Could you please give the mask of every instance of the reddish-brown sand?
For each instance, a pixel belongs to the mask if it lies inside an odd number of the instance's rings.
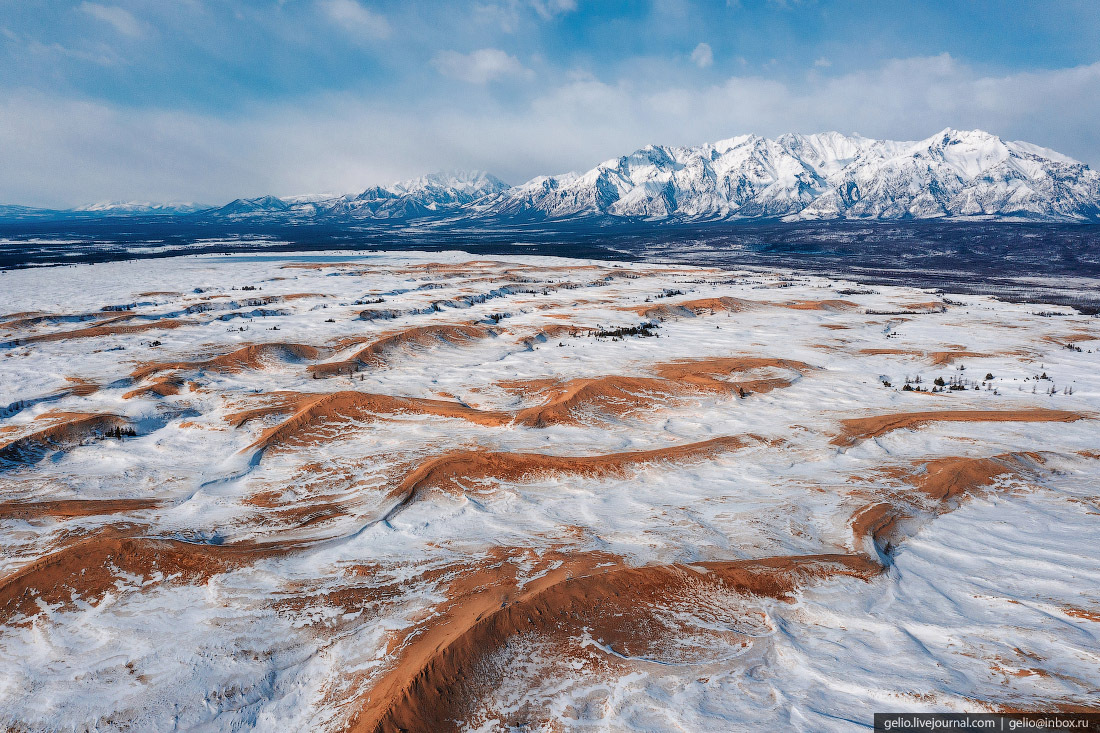
[[[228,420],[239,426],[251,420],[275,414],[293,413],[286,420],[268,429],[250,446],[249,450],[265,450],[286,444],[307,445],[316,438],[318,429],[327,423],[345,420],[369,421],[403,413],[457,418],[488,426],[500,426],[512,421],[511,413],[478,410],[455,402],[430,399],[400,397],[351,391],[331,393],[278,393],[268,396],[273,399],[269,405],[229,415]]]
[[[532,394],[542,397],[542,404],[520,410],[516,415],[516,422],[537,428],[558,424],[575,424],[582,413],[591,414],[594,410],[606,416],[621,416],[651,408],[654,400],[702,392],[738,394],[741,389],[748,393],[760,393],[791,385],[791,380],[783,377],[743,378],[746,373],[755,370],[773,368],[804,374],[814,369],[807,364],[791,360],[757,357],[719,357],[703,359],[684,360],[654,365],[653,370],[658,377],[631,377],[614,375],[558,381],[545,379],[508,381],[500,384],[504,389],[521,394]]]
[[[739,390],[764,392],[791,384],[788,378],[775,377],[735,380],[718,379],[763,368],[779,368],[802,374],[813,368],[797,361],[756,357],[725,357],[712,359],[688,360],[659,364],[653,367],[660,377],[631,377],[613,376],[557,382],[552,380],[529,380],[508,382],[500,385],[510,390],[542,396],[541,404],[513,412],[480,409],[455,401],[393,396],[352,391],[328,393],[274,393],[266,396],[266,405],[230,414],[227,419],[239,427],[252,420],[279,414],[291,414],[285,421],[267,429],[248,449],[263,450],[286,444],[306,445],[321,433],[323,427],[341,421],[370,421],[404,413],[461,419],[485,426],[500,426],[512,423],[540,428],[558,424],[574,424],[595,412],[608,416],[619,416],[650,408],[655,399],[708,391],[736,394]]]
[[[184,383],[183,377],[168,376],[157,380],[150,384],[129,391],[123,394],[123,399],[131,399],[135,397],[155,395],[156,396],[165,397],[178,394]]]
[[[520,588],[481,582],[468,597],[449,605],[437,620],[405,641],[396,664],[363,695],[345,730],[357,732],[457,731],[477,694],[496,681],[473,678],[480,662],[517,636],[535,636],[564,642],[584,629],[619,653],[628,654],[644,649],[651,641],[646,637],[647,617],[660,610],[669,596],[689,596],[714,590],[786,599],[803,584],[839,576],[870,579],[882,570],[880,564],[867,558],[853,555],[820,555],[731,562],[704,562],[689,566],[656,566],[627,568],[604,557],[576,558]]]
[[[309,369],[315,376],[324,377],[350,374],[364,367],[377,368],[384,366],[393,352],[410,349],[422,349],[445,344],[462,345],[491,334],[490,330],[471,324],[460,324],[456,325],[435,325],[412,328],[388,335],[373,341],[347,359],[336,362],[329,362],[313,365]]]
[[[46,517],[60,519],[101,516],[139,511],[159,507],[161,502],[155,499],[118,499],[96,500],[68,499],[64,500],[0,502],[0,519],[35,519]]]
[[[934,516],[953,510],[961,502],[981,489],[987,488],[1003,477],[1021,478],[1035,475],[1045,459],[1037,453],[1013,453],[984,458],[958,457],[951,456],[915,461],[909,466],[892,468],[883,472],[884,476],[902,483],[916,490],[915,496],[910,492],[893,493],[884,501],[875,501],[858,509],[853,513],[850,524],[857,549],[866,537],[881,549],[904,539],[899,533],[899,521],[924,514]]]
[[[878,437],[894,430],[916,428],[931,422],[1072,422],[1090,417],[1085,414],[1071,411],[1044,409],[1020,409],[1016,410],[949,410],[897,413],[841,420],[842,432],[831,441],[833,445],[848,447],[870,438]]]
[[[128,427],[128,421],[122,416],[111,414],[64,413],[48,413],[38,418],[54,420],[49,426],[35,431],[0,446],[0,457],[17,458],[23,451],[51,447],[63,448],[73,445],[90,436],[104,433],[110,429]]]
[[[35,335],[17,339],[17,343],[24,344],[59,341],[72,339],[98,337],[122,334],[130,334],[159,329],[172,329],[191,324],[191,322],[177,319],[164,319],[129,325],[102,325],[55,333]]]
[[[156,540],[124,536],[134,528],[108,528],[55,552],[41,557],[0,580],[0,622],[9,623],[15,615],[33,616],[41,610],[38,603],[70,605],[77,596],[92,603],[114,589],[121,575],[131,575],[148,579],[173,577],[173,582],[203,582],[210,577],[270,555],[284,553],[293,548],[293,542],[274,545],[229,545],[217,546],[194,544],[170,540]]]
[[[866,348],[860,350],[859,354],[872,355],[905,355],[928,359],[932,365],[939,366],[948,365],[959,359],[966,358],[989,358],[989,354],[968,351],[963,349],[936,351],[925,351],[896,348]]]
[[[390,515],[417,499],[426,491],[432,489],[461,493],[471,488],[471,484],[489,479],[514,482],[529,481],[541,476],[564,473],[589,478],[622,476],[628,468],[654,462],[679,462],[702,458],[745,447],[748,438],[760,441],[756,436],[727,436],[700,442],[648,450],[585,456],[563,456],[529,453],[493,452],[481,450],[456,451],[428,460],[406,476],[393,493],[402,500]]]
[[[698,299],[673,303],[646,304],[642,306],[631,307],[627,309],[650,319],[665,320],[681,317],[691,317],[714,314],[724,312],[739,312],[761,306],[757,302],[731,297],[719,297]]]
[[[780,304],[784,307],[797,310],[808,310],[841,311],[852,310],[858,308],[858,304],[850,301],[834,299],[830,300],[803,300]]]
[[[140,380],[162,371],[201,370],[229,373],[261,369],[273,361],[314,360],[324,353],[322,349],[310,345],[278,342],[274,343],[252,344],[213,358],[198,361],[158,362],[144,364],[131,371],[131,379]]]

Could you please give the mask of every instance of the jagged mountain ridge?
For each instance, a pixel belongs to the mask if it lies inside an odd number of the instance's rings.
[[[374,186],[357,195],[333,196],[307,196],[287,198],[268,196],[251,199],[238,199],[218,209],[213,213],[229,216],[246,216],[280,213],[302,216],[338,215],[374,219],[409,219],[449,212],[507,189],[508,185],[491,174],[479,171],[457,171],[446,173],[436,173],[386,186]]]
[[[1100,176],[1082,163],[1045,148],[1018,142],[1005,142],[985,132],[946,130],[920,142],[894,142],[830,133],[807,135],[787,134],[774,140],[748,135],[694,147],[649,146],[631,154],[604,162],[586,173],[539,177],[479,205],[483,211],[516,215],[538,213],[553,218],[602,214],[616,217],[700,220],[756,218],[815,219],[850,218],[888,219],[989,216],[1066,220],[1094,220],[1100,212]]]
[[[1054,151],[1024,142],[1008,142],[986,132],[945,130],[918,142],[899,142],[838,133],[787,134],[772,140],[750,134],[692,147],[647,146],[628,155],[603,162],[587,172],[537,177],[514,188],[481,171],[438,173],[386,186],[375,186],[357,194],[243,198],[219,207],[193,213],[189,208],[154,205],[99,205],[61,213],[0,206],[0,216],[27,218],[51,215],[135,215],[152,212],[215,218],[296,220],[341,219],[404,221],[420,219],[500,219],[549,220],[599,218],[614,220],[709,221],[752,219],[812,220],[857,219],[1005,218],[1071,222],[1100,220],[1100,175],[1086,165]]]

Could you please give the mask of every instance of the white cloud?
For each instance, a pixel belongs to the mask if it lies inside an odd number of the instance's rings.
[[[818,57],[814,62],[814,67],[819,68],[828,68],[832,66],[831,60],[826,57]]]
[[[115,6],[110,6],[89,2],[84,2],[79,6],[80,10],[97,19],[111,25],[118,33],[132,37],[144,35],[146,26],[125,9]]]
[[[547,21],[576,10],[577,6],[576,0],[492,0],[474,5],[474,11],[487,21],[497,23],[505,33],[515,33],[523,21],[532,11],[542,20]]]
[[[322,11],[331,21],[342,27],[350,33],[364,38],[375,39],[383,39],[388,37],[391,32],[390,25],[384,16],[368,9],[355,0],[322,0],[319,4]]]
[[[544,19],[550,19],[557,15],[567,13],[576,10],[577,6],[576,0],[530,0],[531,7]]]
[[[508,77],[517,78],[531,77],[533,73],[514,57],[499,49],[485,48],[465,54],[454,51],[442,51],[435,55],[432,62],[436,69],[445,76],[474,84],[483,84]]]
[[[700,42],[692,52],[690,57],[692,62],[696,64],[699,68],[705,68],[710,67],[713,63],[713,52],[711,46],[704,42]]]
[[[767,135],[834,129],[896,139],[921,139],[943,128],[982,128],[1011,140],[1024,139],[1091,163],[1100,163],[1100,94],[1100,63],[1072,68],[990,76],[946,55],[898,60],[858,72],[831,75],[817,70],[796,82],[743,75],[700,87],[656,85],[646,79],[608,82],[580,74],[568,75],[532,101],[488,108],[471,105],[436,114],[414,106],[399,107],[348,94],[321,96],[257,110],[232,118],[77,101],[24,92],[0,96],[0,160],[20,175],[0,176],[0,203],[71,205],[106,199],[195,200],[217,204],[242,195],[290,194],[321,190],[349,192],[438,169],[484,168],[514,183],[538,174],[587,169],[599,162],[650,143],[696,144],[750,132]]]

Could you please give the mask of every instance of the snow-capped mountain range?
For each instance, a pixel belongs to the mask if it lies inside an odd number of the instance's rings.
[[[541,177],[503,192],[478,205],[484,211],[519,214],[538,212],[552,218],[602,214],[618,217],[700,220],[755,218],[815,219],[854,218],[890,219],[985,216],[1070,220],[1096,219],[1100,211],[1100,175],[1083,164],[1051,150],[1022,142],[1006,142],[985,132],[946,130],[919,142],[882,141],[832,132],[808,135],[788,134],[774,140],[748,135],[694,147],[649,146],[623,157],[606,161],[586,173]]]
[[[1052,150],[1024,142],[1008,142],[986,132],[945,130],[921,141],[898,142],[837,133],[789,134],[773,139],[745,135],[694,147],[648,146],[623,157],[611,159],[586,172],[538,177],[512,188],[491,174],[476,171],[434,174],[387,186],[376,186],[358,194],[239,199],[194,215],[235,219],[271,218],[297,220],[330,218],[403,221],[429,218],[554,220],[599,217],[614,219],[669,221],[872,219],[988,218],[1063,221],[1095,221],[1100,219],[1100,175],[1084,164]],[[83,208],[84,212],[107,214],[148,213],[192,213],[191,207],[115,204]]]

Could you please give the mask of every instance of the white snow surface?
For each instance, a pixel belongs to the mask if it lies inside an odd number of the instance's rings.
[[[463,730],[506,731],[523,715],[532,730],[869,730],[874,711],[973,711],[1094,704],[1100,681],[1100,484],[1100,336],[1097,319],[1056,306],[1006,303],[984,296],[937,295],[914,288],[866,286],[818,277],[531,257],[498,257],[489,262],[453,253],[192,256],[7,272],[0,324],[0,446],[68,413],[121,415],[137,428],[137,437],[49,447],[36,460],[0,465],[0,584],[46,555],[105,528],[203,543],[307,543],[195,582],[121,574],[108,593],[0,619],[0,727],[21,730],[339,730],[394,661],[392,642],[441,612],[449,583],[505,546],[534,554],[606,552],[636,566],[864,551],[849,529],[852,512],[890,482],[887,470],[941,457],[1035,453],[1043,463],[1033,476],[1008,479],[912,526],[878,577],[825,579],[784,600],[731,593],[710,597],[704,607],[668,605],[684,637],[669,640],[665,659],[623,658],[579,625],[571,642],[586,655],[578,662],[538,635],[514,639],[485,658],[505,679],[472,702]],[[259,455],[249,448],[277,417],[234,426],[228,415],[268,403],[272,393],[353,391],[453,401],[484,410],[512,410],[538,403],[535,396],[504,389],[515,380],[651,375],[654,364],[732,355],[805,361],[812,372],[763,369],[753,377],[789,377],[791,386],[744,397],[715,393],[654,399],[627,415],[595,414],[575,425],[494,426],[412,413],[332,422],[324,440]],[[833,176],[857,176],[860,160],[951,172],[960,180],[981,170],[1023,171],[1039,152],[994,138],[945,134],[940,143],[886,143],[837,135],[737,138],[692,151],[651,148],[563,184],[659,180],[665,171],[756,176],[758,195],[780,207]],[[457,449],[589,456],[752,434],[760,437],[739,450],[681,462],[653,462],[604,479],[562,474],[467,485],[462,493],[429,492],[384,523],[396,482],[426,459]],[[123,396],[149,382],[128,376],[148,362],[195,362],[257,342],[338,346],[320,361],[339,361],[377,337],[420,326],[471,323],[493,331],[488,338],[395,350],[381,367],[315,380],[303,360],[279,358],[235,373],[183,368],[178,394]],[[840,419],[923,410],[1023,410],[1068,409],[1087,416],[1074,422],[934,422],[845,446],[834,444]],[[596,338],[589,329],[639,325],[640,309],[724,296],[752,302],[744,311],[667,317],[650,337]],[[16,502],[157,498],[156,507],[86,516],[21,516],[3,510]],[[106,312],[122,325],[180,321],[177,327],[27,342],[104,323]],[[901,391],[915,377],[961,379],[987,387],[937,394]],[[333,515],[309,522],[288,509],[338,505]],[[700,211],[732,205],[712,192],[695,196]],[[367,309],[393,309],[396,318],[364,321]],[[84,396],[69,392],[76,378],[100,386]],[[965,352],[948,363],[933,364],[933,352]],[[819,308],[787,307],[803,301],[848,301]],[[547,330],[564,323],[582,328],[574,337]]]

